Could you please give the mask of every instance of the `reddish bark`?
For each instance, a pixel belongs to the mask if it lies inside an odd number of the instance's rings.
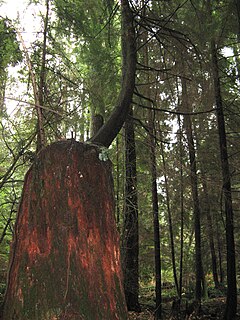
[[[99,150],[93,146],[70,140],[53,143],[41,152],[27,174],[15,229],[15,237],[12,245],[8,284],[5,298],[3,320],[15,320],[49,320],[112,319],[127,319],[127,314],[123,291],[120,263],[119,240],[115,226],[114,211],[113,188],[110,162],[99,161]]]

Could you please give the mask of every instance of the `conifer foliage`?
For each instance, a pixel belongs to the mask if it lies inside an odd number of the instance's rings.
[[[234,319],[238,317],[238,300],[240,268],[239,206],[240,184],[239,157],[240,93],[239,1],[173,0],[38,0],[32,1],[12,20],[4,13],[0,19],[0,302],[4,320],[95,319],[124,319],[141,316],[134,313],[148,311],[149,318],[191,319],[195,317]],[[217,297],[218,308],[210,312],[205,306]],[[173,301],[171,311],[165,301]],[[26,25],[28,13],[32,21]],[[1,2],[2,13],[6,6]]]

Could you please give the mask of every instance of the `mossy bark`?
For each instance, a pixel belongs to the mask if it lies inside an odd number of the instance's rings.
[[[115,225],[113,187],[111,172],[111,166],[109,161],[100,161],[99,149],[90,145],[79,143],[73,140],[69,140],[55,143],[41,151],[35,162],[26,175],[22,198],[16,223],[14,240],[12,246],[7,289],[5,297],[3,315],[3,320],[68,320],[127,319],[127,314],[122,284],[122,277],[120,263],[119,240]]]

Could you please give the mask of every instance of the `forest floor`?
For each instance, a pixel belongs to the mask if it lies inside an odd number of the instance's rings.
[[[203,301],[202,304],[200,313],[196,317],[195,313],[190,311],[189,305],[185,302],[177,314],[173,314],[172,307],[173,301],[170,301],[163,303],[162,314],[162,320],[194,320],[200,319],[199,320],[207,319],[211,320],[216,319],[223,319],[224,312],[226,299],[223,297],[219,297],[217,298],[213,298]],[[154,320],[153,306],[146,305],[142,305],[142,311],[137,313],[138,312],[129,312],[129,320]],[[240,297],[238,297],[238,308],[237,315],[235,320],[240,320]]]

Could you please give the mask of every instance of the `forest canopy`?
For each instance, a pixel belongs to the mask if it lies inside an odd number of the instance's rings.
[[[132,12],[137,60],[131,105],[126,122],[116,138],[106,143],[106,148],[102,148],[101,157],[111,159],[114,180],[115,216],[120,238],[125,292],[128,310],[140,311],[140,305],[150,305],[155,311],[155,317],[161,318],[161,306],[164,301],[176,299],[200,302],[208,297],[227,297],[225,319],[232,319],[231,311],[236,312],[236,299],[240,284],[240,222],[239,215],[240,185],[239,157],[240,149],[240,93],[240,2],[236,0],[215,1],[203,0],[172,1],[158,0],[128,1]],[[116,106],[126,104],[119,95],[130,67],[122,57],[126,44],[122,38],[120,1],[112,0],[36,0],[23,3],[15,17],[1,4],[4,13],[0,18],[0,248],[0,301],[4,297],[10,247],[25,175],[40,149],[54,142],[69,139],[90,143],[98,141],[95,134],[108,120]],[[121,116],[127,116],[126,109]]]

